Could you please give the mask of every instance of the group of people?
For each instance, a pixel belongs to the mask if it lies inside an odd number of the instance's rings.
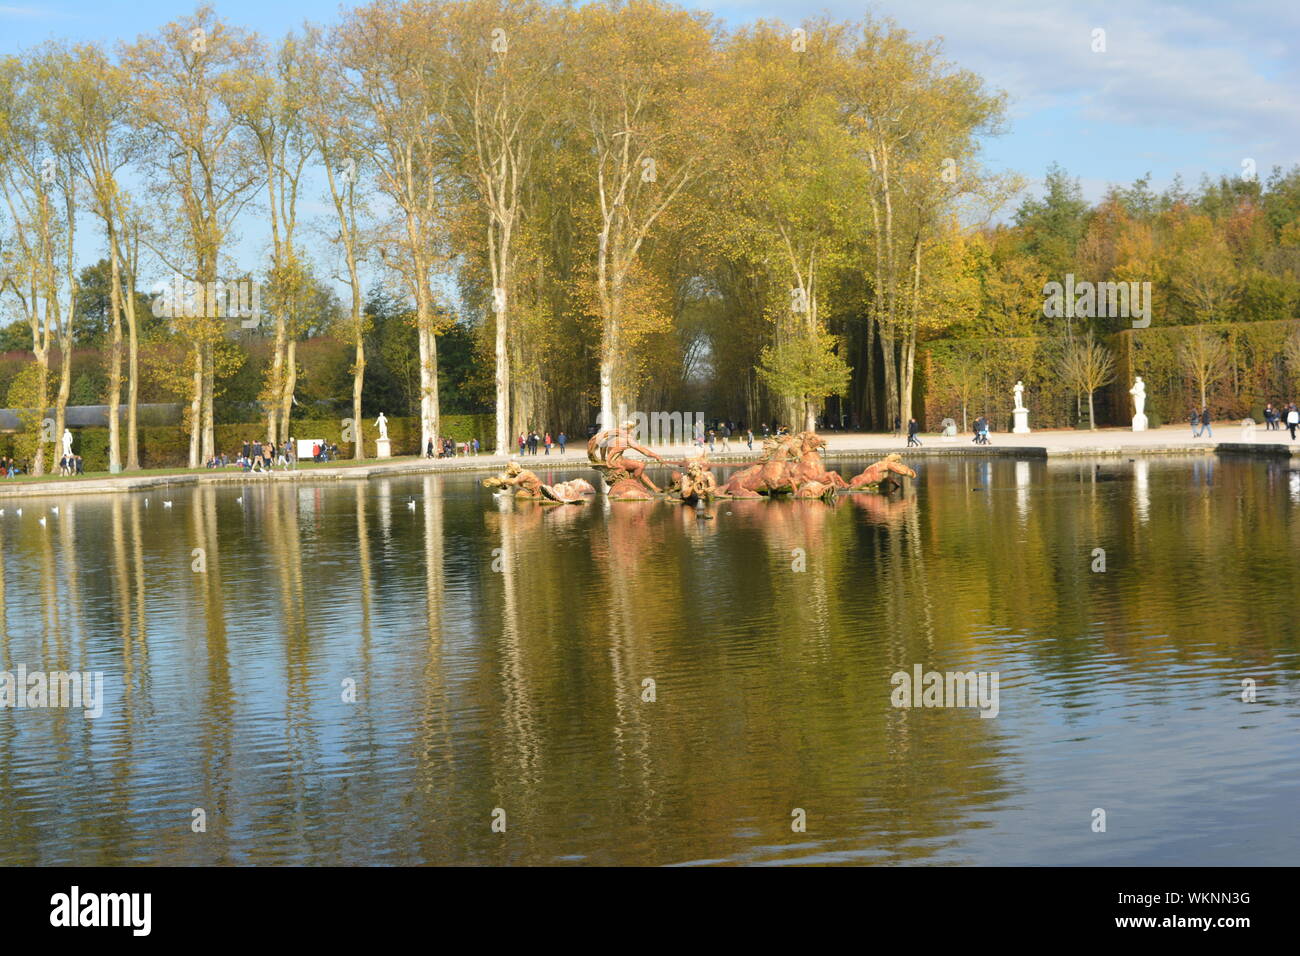
[[[710,453],[716,452],[716,443],[721,440],[722,452],[730,451],[730,441],[733,435],[738,436],[743,435],[749,450],[753,450],[754,434],[751,428],[745,428],[742,433],[739,425],[734,427],[730,421],[718,423],[718,427],[708,429],[705,434],[697,433],[695,441],[698,446],[702,447],[706,440],[709,447]],[[763,427],[765,438],[767,433],[766,424]]]
[[[1297,436],[1297,428],[1300,424],[1300,409],[1294,402],[1289,404],[1284,408],[1276,407],[1270,402],[1264,408],[1264,415],[1266,430],[1280,431],[1284,423],[1289,431],[1291,440],[1295,440]]]
[[[22,467],[11,457],[6,456],[0,459],[0,475],[7,478],[12,478],[23,473]]]
[[[429,439],[426,446],[425,454],[426,458],[451,458],[456,456],[458,452],[463,455],[478,455],[480,448],[480,441],[476,438],[460,443],[449,437],[444,437],[436,441],[432,438]]]
[[[1212,438],[1211,417],[1208,407],[1204,407],[1198,412],[1194,407],[1190,410],[1189,421],[1194,439],[1205,435]]]
[[[279,446],[270,440],[266,442],[245,440],[241,446],[240,454],[233,462],[223,453],[209,460],[208,468],[221,468],[234,464],[246,472],[261,473],[269,473],[277,466],[287,471],[296,468],[297,461],[296,444],[292,437]],[[314,454],[319,461],[325,446],[318,443],[314,448]]]
[[[66,454],[60,458],[59,467],[59,475],[64,477],[84,474],[84,462],[81,456],[76,454],[70,455]]]
[[[548,430],[542,436],[533,430],[526,433],[519,433],[517,443],[520,455],[537,455],[540,449],[544,449],[544,454],[550,455],[553,447],[558,447],[558,454],[565,454],[568,438],[562,430],[554,438]]]

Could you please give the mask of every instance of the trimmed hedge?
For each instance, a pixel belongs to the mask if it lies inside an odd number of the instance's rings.
[[[989,411],[998,429],[1011,420],[1012,388],[1016,380],[1024,381],[1032,428],[1080,426],[1073,390],[1060,380],[1056,367],[1065,344],[1063,338],[1039,337],[997,339],[942,339],[918,345],[917,365],[924,368],[927,390],[916,417],[932,429],[946,416],[961,422],[960,405],[943,373],[972,354],[985,370],[984,380],[970,404],[970,419]],[[1196,381],[1180,359],[1180,346],[1198,327],[1188,325],[1122,330],[1101,340],[1115,358],[1116,381],[1094,393],[1097,425],[1129,425],[1133,408],[1129,392],[1135,375],[1142,375],[1147,388],[1146,414],[1152,427],[1186,421],[1190,407],[1201,405]],[[1270,320],[1244,323],[1208,324],[1200,328],[1224,340],[1228,349],[1228,373],[1209,390],[1208,401],[1214,418],[1238,420],[1249,415],[1261,423],[1264,402],[1284,403],[1300,399],[1300,370],[1289,369],[1285,359],[1285,343],[1300,327],[1300,320]]]

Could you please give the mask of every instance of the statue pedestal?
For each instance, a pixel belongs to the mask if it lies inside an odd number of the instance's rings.
[[[1014,434],[1029,434],[1030,430],[1028,423],[1028,409],[1014,409],[1014,426],[1012,430]]]
[[[382,459],[391,458],[391,443],[389,438],[380,438],[376,440],[376,457]]]
[[[1133,432],[1139,432],[1146,431],[1148,426],[1148,420],[1146,414],[1142,414],[1133,416],[1132,429]]]

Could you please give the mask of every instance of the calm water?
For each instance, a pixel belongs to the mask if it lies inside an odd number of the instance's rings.
[[[708,521],[677,505],[601,502],[551,509],[495,499],[469,475],[293,486],[255,483],[83,500],[7,502],[0,526],[3,669],[104,671],[104,714],[90,721],[78,710],[0,710],[0,862],[7,864],[236,863],[790,863],[1293,864],[1300,855],[1300,627],[1300,472],[1260,461],[1103,462],[1117,480],[1093,480],[1093,463],[922,461],[906,498],[854,497],[838,502],[719,502]],[[1000,712],[891,707],[892,673],[924,669],[998,672]],[[1091,831],[1093,808],[1107,811],[1106,833]],[[206,810],[207,832],[191,832],[193,809]],[[791,832],[793,809],[807,812],[807,832]],[[1242,702],[1242,678],[1256,681],[1256,702]],[[505,810],[506,833],[492,832],[493,809]],[[1105,548],[1106,572],[1093,573],[1094,548]]]

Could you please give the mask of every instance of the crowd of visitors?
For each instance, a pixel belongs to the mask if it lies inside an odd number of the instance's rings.
[[[220,469],[234,466],[251,473],[269,473],[276,469],[287,470],[295,469],[297,464],[296,442],[292,437],[278,446],[273,441],[244,440],[237,456],[233,457],[220,453],[207,460],[206,465],[209,469]],[[314,443],[313,454],[316,460],[325,460],[331,446]],[[332,448],[337,454],[337,445]]]
[[[1266,430],[1280,431],[1284,424],[1289,431],[1291,440],[1295,440],[1297,436],[1297,428],[1300,424],[1300,410],[1294,402],[1283,407],[1274,405],[1270,402],[1264,408],[1264,414]]]
[[[534,429],[526,433],[520,433],[517,438],[517,444],[520,455],[536,455],[540,452],[550,456],[553,449],[558,449],[558,454],[564,455],[567,447],[568,437],[562,430],[554,437],[548,430],[539,435]]]
[[[452,458],[458,455],[467,456],[480,454],[480,441],[476,438],[462,442],[458,442],[449,437],[444,437],[436,441],[432,438],[429,439],[425,450],[425,458]]]

